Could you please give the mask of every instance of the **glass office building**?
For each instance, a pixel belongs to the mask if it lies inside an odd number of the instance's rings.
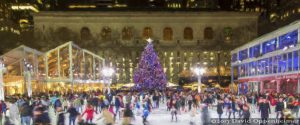
[[[297,22],[292,23],[277,30],[262,36],[242,46],[231,51],[231,66],[232,82],[239,85],[239,93],[252,92],[262,92],[260,93],[268,92],[293,93],[300,93],[299,87],[300,81],[299,59],[300,51],[299,41],[300,37],[299,33],[300,29],[300,21],[295,21]]]

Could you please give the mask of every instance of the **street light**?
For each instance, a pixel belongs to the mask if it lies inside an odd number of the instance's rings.
[[[196,67],[191,70],[197,75],[198,79],[198,93],[201,93],[201,78],[204,73],[205,73],[205,69],[200,67]]]
[[[31,74],[33,69],[33,65],[28,62],[24,59],[24,70],[25,84],[25,86],[27,82],[27,91],[28,97],[31,97],[32,96],[32,92],[31,79]]]
[[[5,96],[4,91],[4,86],[3,79],[3,75],[6,70],[5,64],[4,63],[4,59],[2,58],[0,58],[0,100],[5,100],[4,94]]]
[[[104,67],[106,68],[103,68],[102,72],[103,76],[104,88],[103,92],[105,93],[106,89],[108,94],[110,93],[110,85],[112,82],[112,76],[114,73],[114,69],[109,67]]]

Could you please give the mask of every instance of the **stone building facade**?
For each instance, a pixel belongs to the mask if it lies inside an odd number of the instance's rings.
[[[143,49],[147,43],[145,40],[150,37],[154,40],[155,48],[158,53],[162,65],[170,82],[178,82],[179,78],[184,75],[183,71],[187,71],[192,67],[196,65],[200,65],[208,69],[207,76],[230,76],[230,50],[256,37],[257,35],[257,27],[258,13],[222,12],[109,12],[80,12],[76,11],[68,12],[53,12],[49,11],[39,13],[34,16],[35,37],[40,45],[45,49],[52,48],[57,45],[69,41],[73,41],[80,46],[90,50],[105,58],[109,64],[116,68],[117,72],[115,82],[124,83],[133,82],[132,76],[137,65]]]

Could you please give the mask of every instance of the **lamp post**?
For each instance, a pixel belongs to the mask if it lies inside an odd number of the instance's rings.
[[[106,89],[108,94],[110,93],[110,85],[112,82],[112,76],[114,73],[114,69],[109,67],[105,67],[107,68],[103,68],[102,73],[103,74],[103,78],[104,86],[103,93],[105,93]]]
[[[31,74],[33,69],[33,65],[28,62],[25,60],[24,61],[24,71],[25,85],[27,85],[27,91],[28,97],[31,97],[32,96],[32,92],[31,79]]]
[[[195,74],[197,75],[198,79],[198,93],[201,93],[201,78],[204,73],[205,73],[205,69],[200,67],[196,67],[192,69]]]
[[[5,100],[4,94],[5,96],[4,89],[3,75],[6,70],[6,69],[3,58],[0,58],[0,100]]]

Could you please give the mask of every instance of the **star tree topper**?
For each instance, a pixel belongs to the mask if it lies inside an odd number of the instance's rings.
[[[145,40],[149,43],[152,43],[154,41],[150,38],[149,38]]]

